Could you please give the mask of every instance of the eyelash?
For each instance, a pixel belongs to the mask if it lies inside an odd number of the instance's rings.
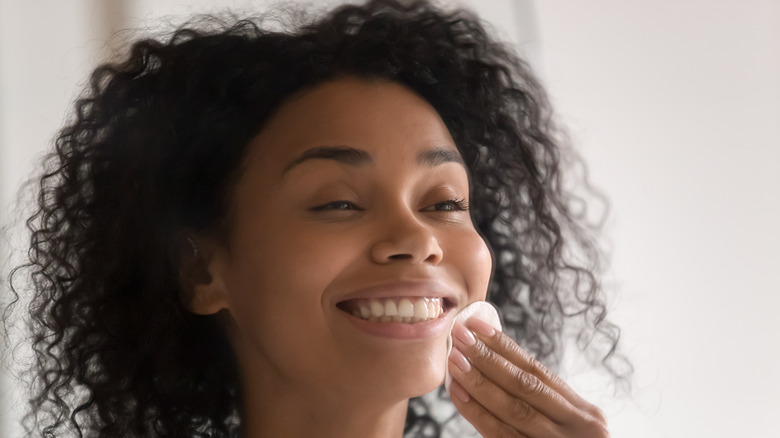
[[[441,205],[447,205],[453,208],[449,210],[433,210],[436,211],[468,211],[469,207],[468,203],[465,199],[461,198],[452,199],[432,205],[435,207]]]
[[[344,210],[355,210],[360,211],[364,210],[353,203],[349,201],[339,200],[340,201],[335,201],[319,206],[315,207],[310,210],[315,211],[321,211]],[[340,208],[346,206],[349,208]]]
[[[469,207],[468,202],[462,198],[456,198],[434,204],[422,210],[423,211],[432,211],[445,212],[450,211],[454,212],[459,211],[468,211]],[[340,200],[339,201],[335,201],[312,208],[311,211],[333,211],[348,210],[363,211],[363,209],[350,201]],[[445,205],[452,207],[451,209],[443,210],[436,209],[432,210],[428,208]]]

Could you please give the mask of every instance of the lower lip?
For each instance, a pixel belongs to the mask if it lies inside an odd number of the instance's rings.
[[[442,314],[438,319],[412,324],[397,322],[374,322],[355,317],[347,313],[342,311],[349,321],[363,331],[374,336],[397,339],[423,339],[441,337],[445,331],[449,329],[454,314],[451,309]]]

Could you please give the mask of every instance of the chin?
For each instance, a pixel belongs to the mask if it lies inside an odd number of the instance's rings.
[[[393,360],[392,369],[388,369],[382,382],[389,391],[397,397],[405,399],[421,396],[430,392],[443,384],[445,373],[445,355],[443,351],[441,355],[410,357],[400,363]]]
[[[406,398],[410,398],[419,397],[429,393],[435,390],[444,384],[444,372],[442,372],[440,378],[425,382],[419,382],[421,383],[418,388],[414,388],[409,394]]]

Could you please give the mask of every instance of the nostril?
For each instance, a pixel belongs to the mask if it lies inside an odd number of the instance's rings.
[[[373,243],[370,249],[370,257],[377,263],[399,262],[412,263],[429,263],[436,264],[440,262],[442,257],[442,251],[433,235],[423,236],[418,233],[407,233],[405,235],[395,236],[390,235],[380,239]]]

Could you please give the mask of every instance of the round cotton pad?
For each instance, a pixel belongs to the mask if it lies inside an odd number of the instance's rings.
[[[473,316],[488,323],[498,331],[502,331],[502,326],[499,314],[497,310],[493,304],[483,301],[477,301],[467,306],[457,313],[453,320],[447,340],[447,359],[445,363],[445,387],[449,395],[451,379],[448,367],[449,360],[448,360],[452,347],[452,328],[456,322],[464,323]]]

